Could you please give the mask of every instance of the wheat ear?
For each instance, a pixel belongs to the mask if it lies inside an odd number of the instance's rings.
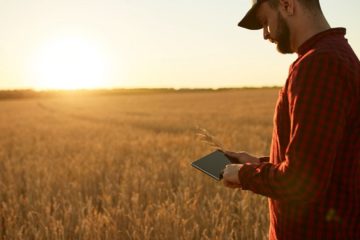
[[[205,143],[211,147],[217,150],[219,150],[224,151],[224,147],[218,139],[207,130],[203,128],[199,128],[198,126],[197,131],[197,133],[196,134],[200,141],[201,141]]]

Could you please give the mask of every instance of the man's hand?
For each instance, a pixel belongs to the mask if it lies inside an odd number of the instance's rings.
[[[224,151],[223,153],[229,158],[232,163],[236,163],[245,164],[245,163],[258,164],[260,163],[260,160],[258,158],[251,155],[245,152],[238,152]]]
[[[223,182],[226,187],[234,188],[238,188],[240,187],[240,183],[238,175],[239,170],[240,170],[243,165],[244,164],[227,164],[223,172]]]

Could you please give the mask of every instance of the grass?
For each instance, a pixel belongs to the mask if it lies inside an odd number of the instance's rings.
[[[139,94],[92,96],[65,96],[49,98],[37,98],[0,101],[0,133],[0,239],[266,239],[268,230],[268,211],[266,198],[245,191],[228,189],[190,166],[191,162],[213,150],[195,136],[197,127],[207,129],[229,150],[244,150],[257,155],[268,154],[272,127],[272,116],[278,89],[247,89],[223,91]]]

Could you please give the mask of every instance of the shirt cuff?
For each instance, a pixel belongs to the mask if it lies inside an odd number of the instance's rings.
[[[242,166],[238,172],[238,176],[240,184],[240,187],[244,190],[249,190],[250,188],[250,183],[252,178],[257,172],[258,164],[251,164],[247,163]]]

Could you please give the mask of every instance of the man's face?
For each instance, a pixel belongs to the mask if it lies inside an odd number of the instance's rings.
[[[259,8],[257,12],[257,16],[259,20],[263,25],[263,29],[264,39],[276,44],[277,44],[277,48],[280,53],[293,53],[290,43],[290,30],[287,23],[280,13],[277,9],[273,9],[266,1]]]
[[[290,45],[290,31],[288,26],[286,22],[279,12],[278,13],[278,26],[276,34],[277,38],[277,48],[280,53],[285,53],[283,54],[289,53],[293,53],[293,52]]]

